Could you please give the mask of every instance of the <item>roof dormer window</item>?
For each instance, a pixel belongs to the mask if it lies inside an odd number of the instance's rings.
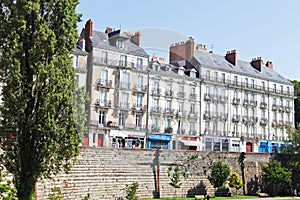
[[[197,70],[193,69],[190,71],[190,77],[195,78],[196,78],[196,71]]]
[[[184,68],[182,67],[181,66],[178,70],[178,74],[183,76],[184,74]]]
[[[159,71],[159,65],[157,63],[153,63],[152,67],[154,71]]]
[[[120,49],[124,48],[124,41],[118,40],[116,40],[116,46],[119,50]]]

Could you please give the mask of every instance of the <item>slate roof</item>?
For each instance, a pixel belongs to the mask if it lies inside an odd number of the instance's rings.
[[[107,34],[106,34],[103,32],[97,31],[93,31],[93,36],[91,39],[93,47],[94,46],[103,49],[114,51],[126,54],[130,54],[138,56],[147,57],[148,57],[148,55],[145,50],[141,47],[138,46],[131,42],[129,38],[125,40],[124,41],[124,46],[125,48],[120,49],[115,46],[109,44],[109,40]],[[122,38],[124,38],[128,36],[122,35],[121,34]]]
[[[290,85],[293,85],[290,81],[283,77],[275,71],[275,70],[265,66],[262,66],[261,71],[261,72],[252,67],[252,65],[248,62],[240,60],[237,61],[237,66],[232,65],[231,63],[226,60],[224,56],[219,55],[208,52],[203,51],[199,51],[195,50],[195,55],[192,62],[193,63],[195,67],[199,68],[200,67],[206,67],[217,70],[231,72],[235,73],[252,77],[254,77],[266,80],[270,80],[272,81]]]

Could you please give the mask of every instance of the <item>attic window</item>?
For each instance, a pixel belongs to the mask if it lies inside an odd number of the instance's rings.
[[[124,42],[120,40],[117,40],[116,43],[116,47],[120,49],[124,48]]]
[[[159,71],[159,65],[157,63],[153,63],[153,65],[152,66],[154,71]]]
[[[184,70],[183,69],[179,69],[178,72],[179,75],[183,76],[184,74]]]
[[[190,71],[190,77],[195,78],[196,78],[196,72],[194,71]]]

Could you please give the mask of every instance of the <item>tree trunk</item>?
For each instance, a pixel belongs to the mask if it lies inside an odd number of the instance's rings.
[[[35,184],[33,178],[29,177],[19,179],[20,182],[16,183],[17,195],[18,199],[21,200],[33,200],[34,196],[34,186]]]

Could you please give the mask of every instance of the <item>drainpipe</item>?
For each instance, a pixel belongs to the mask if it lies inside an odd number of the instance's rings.
[[[146,113],[146,134],[144,144],[144,148],[147,148],[148,145],[148,141],[147,137],[148,137],[149,130],[148,125],[149,127],[149,83],[150,73],[149,64],[150,66],[149,61],[149,55],[148,58],[148,63],[146,71],[147,69],[147,98]],[[150,146],[148,147],[149,149],[150,147]]]

